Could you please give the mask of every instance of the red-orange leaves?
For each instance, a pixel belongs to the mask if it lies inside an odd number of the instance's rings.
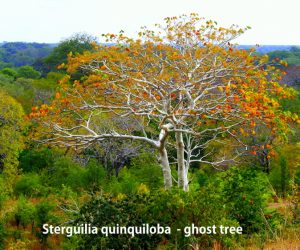
[[[61,93],[60,92],[56,92],[55,97],[56,99],[60,99],[61,97]]]
[[[141,78],[143,77],[143,74],[140,72],[139,71],[136,75],[136,77]]]
[[[171,98],[174,99],[175,99],[177,95],[175,93],[171,93]]]
[[[62,100],[61,98],[61,103],[66,105],[70,103],[68,99],[67,98],[63,98]]]
[[[251,120],[250,125],[251,127],[255,127],[256,125],[255,121]]]
[[[235,102],[238,102],[240,99],[238,95],[234,95],[234,96],[233,98]]]
[[[266,142],[261,136],[267,135],[273,138],[288,132],[288,121],[300,119],[282,111],[279,102],[279,98],[289,98],[293,95],[291,90],[279,84],[281,72],[268,63],[268,56],[254,56],[251,51],[239,50],[232,40],[244,31],[236,27],[226,28],[220,28],[212,21],[205,22],[196,15],[166,18],[164,25],[158,25],[153,31],[143,27],[139,39],[129,39],[122,34],[118,35],[107,34],[103,37],[114,46],[97,45],[93,52],[70,56],[67,66],[71,74],[80,68],[80,74],[84,74],[80,81],[70,85],[70,76],[63,79],[53,104],[54,110],[32,110],[40,115],[46,113],[54,114],[51,118],[55,124],[60,117],[66,128],[84,124],[77,134],[81,134],[83,128],[88,123],[90,127],[85,132],[93,136],[98,133],[101,129],[93,133],[89,129],[99,128],[99,119],[117,117],[121,119],[128,117],[141,123],[155,127],[150,133],[156,133],[164,125],[170,123],[174,128],[181,127],[184,132],[203,138],[210,138],[215,141],[229,140],[222,146],[231,144],[230,139],[234,140],[234,146],[240,146],[239,150],[231,151],[239,152],[252,142],[256,144]],[[262,150],[270,151],[267,146],[263,149],[258,145],[255,149],[249,146],[250,150],[258,153]],[[114,126],[111,130],[120,133],[125,133],[123,129]],[[153,134],[150,138],[159,138],[159,134]],[[99,116],[93,120],[88,117]],[[61,110],[60,114],[55,112]],[[172,129],[170,134],[176,130]]]
[[[33,106],[32,109],[32,111],[37,111],[38,110],[38,106]]]

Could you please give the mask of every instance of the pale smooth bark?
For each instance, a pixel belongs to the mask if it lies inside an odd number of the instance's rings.
[[[165,189],[168,189],[172,187],[172,179],[171,170],[168,157],[167,151],[165,146],[168,135],[169,130],[172,126],[172,124],[161,125],[161,129],[159,137],[159,143],[158,147],[159,155],[159,162],[162,168],[164,180],[164,185]]]
[[[178,174],[178,186],[183,188],[184,191],[188,191],[189,190],[188,177],[188,171],[185,164],[184,152],[184,148],[183,133],[181,132],[177,132],[175,133],[176,141],[177,156]]]
[[[169,163],[167,151],[165,147],[159,149],[159,162],[162,168],[163,175],[164,181],[164,185],[165,189],[170,189],[172,186],[172,180],[171,169]]]

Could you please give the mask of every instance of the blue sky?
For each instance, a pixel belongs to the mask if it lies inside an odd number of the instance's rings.
[[[0,24],[0,41],[50,42],[54,43],[68,37],[77,32],[85,32],[98,37],[103,33],[115,33],[121,30],[132,36],[144,25],[151,27],[152,24],[162,22],[164,17],[195,12],[208,19],[216,20],[219,25],[226,27],[235,24],[244,27],[249,25],[253,28],[236,41],[241,44],[273,44],[300,45],[300,19],[299,14],[300,0],[109,0],[105,1],[99,0],[0,0],[1,5]]]

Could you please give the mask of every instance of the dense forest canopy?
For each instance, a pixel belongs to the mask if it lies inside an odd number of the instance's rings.
[[[45,57],[49,55],[53,49],[54,45],[56,44],[36,43],[13,42],[8,42],[0,45],[0,59],[1,63],[0,66],[2,69],[3,65],[8,64],[12,66],[13,67],[17,67],[27,65],[32,65],[37,59]]]
[[[4,67],[4,65],[8,65],[12,67],[16,67],[35,64],[42,59],[46,60],[50,64],[55,64],[54,60],[57,60],[57,63],[66,62],[67,54],[71,52],[71,51],[81,53],[86,50],[90,50],[89,41],[96,41],[96,38],[87,34],[78,33],[71,37],[62,41],[63,42],[55,44],[43,43],[10,42],[0,43],[0,69]],[[289,61],[289,65],[299,65],[299,50],[300,50],[298,46],[288,45],[261,45],[256,48],[256,53],[268,54],[271,59],[278,58]],[[250,45],[239,45],[238,48],[243,49],[249,49],[256,46]]]

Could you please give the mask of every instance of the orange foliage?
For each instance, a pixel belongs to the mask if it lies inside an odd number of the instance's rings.
[[[230,41],[248,29],[218,27],[211,21],[206,22],[196,14],[178,17],[166,18],[164,25],[157,25],[159,32],[143,29],[139,34],[139,39],[132,39],[122,35],[108,34],[104,36],[107,42],[115,44],[114,46],[98,45],[95,52],[70,57],[66,68],[71,75],[79,69],[84,69],[87,75],[81,83],[75,81],[73,86],[69,85],[70,76],[64,78],[61,82],[61,91],[56,94],[56,98],[51,105],[52,109],[34,107],[29,117],[38,118],[47,114],[49,120],[55,123],[59,121],[66,125],[82,123],[82,117],[86,117],[87,110],[99,110],[118,116],[139,116],[137,118],[154,119],[158,127],[164,122],[172,122],[174,126],[184,126],[190,131],[197,135],[205,123],[209,128],[217,128],[218,133],[222,132],[229,133],[229,128],[239,126],[243,123],[243,128],[237,128],[240,137],[255,136],[257,126],[264,126],[271,130],[273,134],[279,133],[283,134],[288,131],[288,122],[300,119],[280,110],[279,99],[293,97],[293,90],[280,85],[281,71],[268,65],[268,57],[253,56],[252,51],[240,50],[226,41]]]

